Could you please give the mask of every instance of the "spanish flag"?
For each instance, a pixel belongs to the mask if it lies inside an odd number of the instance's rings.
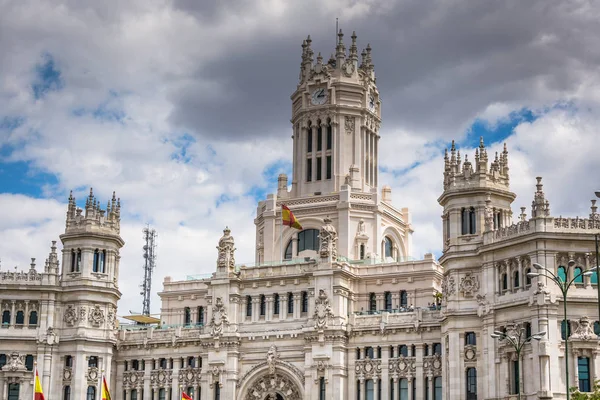
[[[191,397],[184,392],[182,390],[182,395],[181,399],[184,400],[193,400],[192,397]]]
[[[302,227],[295,217],[291,210],[285,205],[282,204],[282,221],[283,225],[286,225],[299,230],[302,230]]]
[[[106,380],[106,379],[103,375],[102,380],[102,385],[101,400],[111,400],[111,398],[108,386]]]
[[[35,383],[34,400],[45,400],[45,398],[43,392],[41,383],[39,377],[37,367],[35,369]]]

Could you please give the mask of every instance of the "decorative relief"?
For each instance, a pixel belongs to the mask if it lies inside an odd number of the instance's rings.
[[[493,213],[493,209],[491,206],[491,196],[488,192],[487,197],[487,198],[485,202],[484,215],[484,220],[485,232],[492,231],[494,227],[493,218],[494,217]]]
[[[480,284],[479,283],[478,277],[470,272],[469,272],[461,279],[460,286],[460,290],[465,297],[471,297],[477,293],[479,289]]]
[[[228,326],[229,324],[227,313],[225,306],[221,297],[217,297],[213,309],[211,320],[209,325],[211,330],[211,335],[216,338],[221,336],[223,334],[224,326]]]
[[[354,133],[355,131],[355,118],[350,116],[345,116],[345,130],[346,134],[350,135]]]
[[[96,304],[93,308],[90,308],[90,310],[88,320],[93,326],[98,327],[99,327],[104,323],[105,319],[104,312],[101,308],[100,305]]]
[[[125,388],[130,388],[139,387],[143,386],[145,371],[127,371],[123,373],[123,384]]]
[[[355,68],[354,64],[350,59],[343,64],[342,69],[343,72],[346,77],[352,77],[353,73],[355,72]]]
[[[79,320],[83,321],[85,320],[87,311],[85,307],[83,306],[79,308]]]
[[[221,380],[221,369],[216,365],[210,369],[211,377],[210,388],[214,388],[214,385],[218,385],[222,388],[223,386]]]
[[[90,385],[94,385],[98,384],[99,375],[99,371],[97,367],[89,367],[86,373],[86,378],[89,386]]]
[[[456,290],[456,285],[455,280],[453,276],[447,275],[442,281],[442,294],[443,298],[447,298],[452,295],[455,294]]]
[[[63,383],[65,383],[67,384],[71,382],[72,374],[72,368],[70,367],[64,367],[62,377],[63,375]]]
[[[442,362],[440,354],[435,354],[435,355],[423,357],[423,369],[427,376],[436,376],[441,375],[442,369]]]
[[[327,216],[324,220],[324,224],[321,228],[319,233],[320,247],[320,257],[325,258],[331,257],[333,260],[337,260],[337,232],[335,228],[332,224],[332,220]]]
[[[593,328],[593,324],[588,317],[584,316],[577,321],[573,321],[576,325],[573,332],[571,336],[572,339],[586,340],[597,340],[598,336],[594,332]]]
[[[277,350],[275,345],[271,345],[267,353],[266,360],[268,366],[269,374],[274,375],[276,370],[276,363],[279,357]]]
[[[334,316],[328,297],[326,293],[323,289],[319,289],[319,294],[315,302],[315,309],[313,317],[315,324],[315,329],[320,330],[324,330],[327,326],[327,319]]]
[[[69,326],[73,326],[78,320],[79,319],[78,314],[74,306],[70,305],[68,305],[66,310],[65,310],[63,319],[65,323]]]
[[[159,370],[155,370],[151,371],[151,376],[150,378],[151,386],[155,388],[171,386],[172,382],[172,370],[167,370],[161,369]],[[182,382],[181,377],[179,382]]]
[[[27,272],[22,271],[18,272],[2,271],[0,273],[0,281],[4,281],[21,282],[23,283],[28,282],[37,282],[41,281],[42,275],[38,273],[35,269],[31,269]]]
[[[477,349],[475,345],[465,345],[464,352],[465,361],[476,361],[477,359]]]
[[[389,368],[392,377],[401,378],[412,376],[414,376],[416,369],[416,361],[415,357],[407,357],[401,356],[399,357],[390,359]]]
[[[6,365],[1,368],[1,371],[18,372],[27,371],[27,369],[24,363],[22,355],[21,357],[18,352],[12,352],[10,356],[10,357],[9,361],[8,359]]]
[[[107,320],[107,324],[110,329],[115,329],[117,328],[116,317],[115,309],[110,305],[109,305],[108,309]]]
[[[188,366],[188,367],[181,369],[178,376],[179,382],[187,387],[192,385],[199,384],[201,379],[201,369]]]
[[[227,227],[223,230],[224,235],[220,239],[217,247],[218,251],[218,257],[217,266],[220,268],[225,268],[232,272],[235,270],[235,260],[234,253],[236,249],[235,248],[234,238],[230,234],[231,230]]]
[[[367,359],[362,360],[357,360],[355,363],[355,368],[356,376],[360,379],[375,379],[381,376],[381,360]]]
[[[285,400],[301,400],[302,398],[298,387],[285,375],[277,374],[273,376],[265,376],[258,378],[248,390],[246,395],[245,400],[252,400],[263,399],[267,400],[276,399],[279,393]]]

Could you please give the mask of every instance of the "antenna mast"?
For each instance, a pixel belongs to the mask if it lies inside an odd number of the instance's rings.
[[[155,268],[156,254],[156,242],[157,234],[155,230],[146,226],[143,230],[143,238],[145,242],[143,247],[144,253],[143,252],[144,262],[144,280],[140,286],[143,290],[139,293],[143,295],[143,308],[142,315],[150,315],[151,284],[153,269]]]

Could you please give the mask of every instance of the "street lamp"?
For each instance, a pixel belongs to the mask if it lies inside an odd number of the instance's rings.
[[[576,275],[569,282],[565,281],[556,275],[551,271],[539,263],[532,263],[533,267],[540,272],[531,272],[526,275],[530,277],[534,277],[545,276],[554,282],[559,288],[563,296],[564,318],[564,322],[566,330],[565,341],[565,370],[566,392],[566,400],[570,399],[569,385],[568,342],[570,331],[567,321],[567,296],[568,290],[577,279],[583,276],[589,276],[593,274],[592,270],[587,270]],[[574,260],[569,260],[565,274],[568,278],[570,267],[576,264]]]
[[[532,339],[540,341],[547,332],[541,332],[527,337],[522,333],[526,330],[521,325],[518,330],[518,336],[513,336],[508,334],[500,331],[495,331],[490,336],[495,339],[505,340],[515,349],[517,357],[517,370],[519,375],[523,376],[521,369],[520,363],[521,357],[521,351],[526,343],[530,343]],[[517,385],[517,389],[518,399],[521,400],[521,379],[520,377]]]

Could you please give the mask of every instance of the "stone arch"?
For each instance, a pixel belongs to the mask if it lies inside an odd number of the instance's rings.
[[[268,400],[275,399],[278,393],[284,400],[300,400],[304,398],[304,384],[301,378],[301,372],[296,370],[293,365],[279,361],[276,361],[275,373],[270,373],[268,364],[264,362],[254,367],[243,376],[240,385],[237,400]]]
[[[323,220],[315,217],[308,217],[302,219],[302,231],[310,229],[316,229],[318,232],[324,224]],[[298,230],[285,227],[281,240],[282,240],[282,247],[284,254],[287,246],[290,241],[297,236],[300,231]],[[276,238],[276,246],[278,252],[281,245],[280,238]],[[292,258],[296,257],[292,253]]]
[[[396,253],[394,258],[399,259],[403,261],[407,254],[405,241],[404,237],[399,230],[392,226],[388,226],[383,229],[378,251],[381,253],[381,258],[384,259],[385,258],[385,254],[383,250],[384,242],[386,236],[391,238],[394,246],[395,244],[397,253]]]

